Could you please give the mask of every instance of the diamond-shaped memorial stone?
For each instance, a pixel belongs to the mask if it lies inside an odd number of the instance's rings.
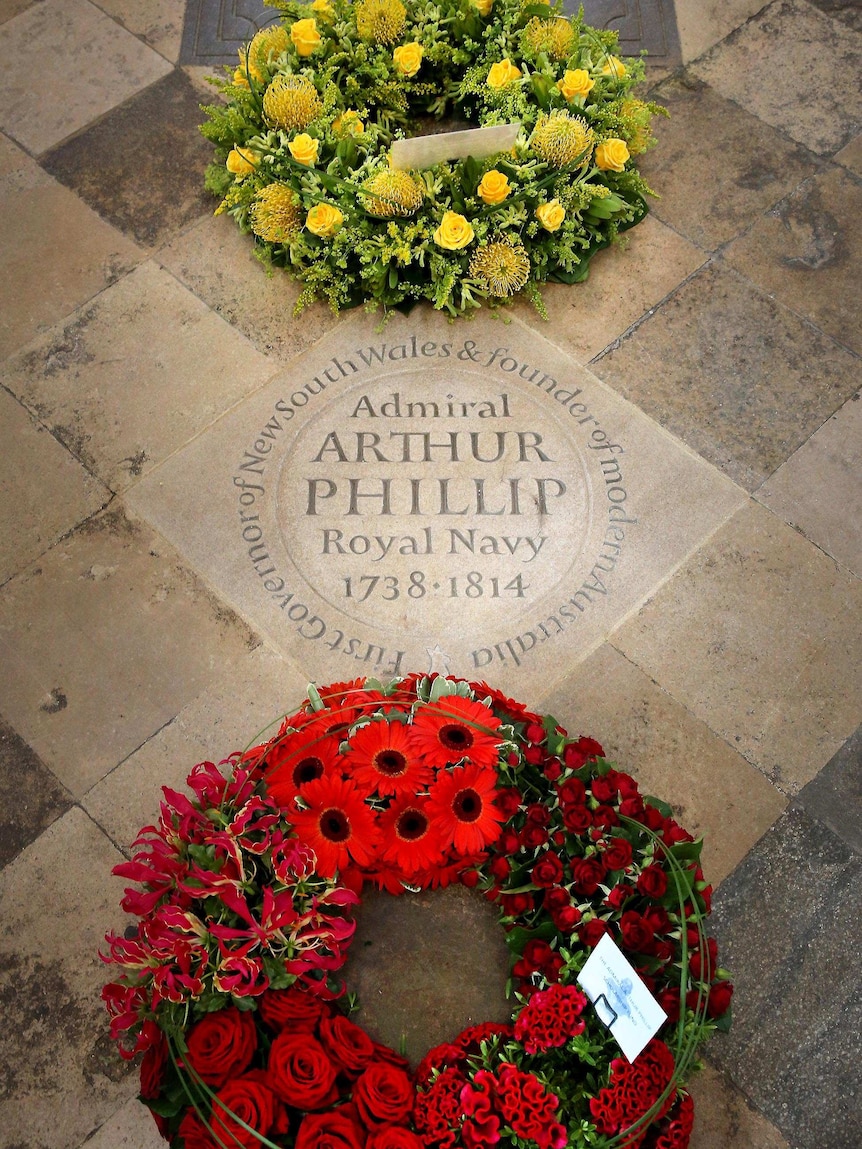
[[[424,307],[408,317],[394,314],[381,332],[366,314],[352,318],[127,491],[128,504],[166,536],[228,602],[318,681],[437,671],[490,680],[523,694],[546,689],[594,647],[745,499],[744,493],[555,347],[517,321],[507,326],[484,316],[454,325]]]

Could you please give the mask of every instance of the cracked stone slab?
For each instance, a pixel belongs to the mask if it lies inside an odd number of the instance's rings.
[[[744,501],[744,494],[539,335],[514,320],[507,328],[488,316],[458,327],[423,307],[408,317],[394,315],[381,333],[367,316],[356,315],[127,492],[130,506],[177,546],[196,570],[280,649],[322,682],[361,675],[436,670],[489,678],[523,690],[543,686],[585,655],[697,545]]]

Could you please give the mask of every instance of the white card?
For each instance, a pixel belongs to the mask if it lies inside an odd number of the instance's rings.
[[[607,933],[600,940],[584,966],[577,980],[593,1004],[600,1020],[607,1025],[628,1061],[632,1063],[668,1017],[640,979],[636,971]]]
[[[417,136],[407,139],[394,141],[390,152],[392,168],[402,170],[424,170],[444,161],[462,159],[472,156],[479,159],[512,149],[521,127],[520,122],[444,133]]]

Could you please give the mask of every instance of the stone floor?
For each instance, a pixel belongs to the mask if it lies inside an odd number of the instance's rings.
[[[672,112],[642,169],[662,196],[623,250],[600,255],[585,286],[548,290],[549,324],[519,307],[509,328],[483,320],[442,330],[428,311],[380,333],[364,314],[335,319],[322,307],[291,320],[294,286],[265,276],[228,219],[215,218],[200,185],[209,150],[196,131],[205,69],[179,65],[185,5],[172,0],[0,0],[0,479],[0,995],[0,1145],[8,1149],[155,1149],[159,1141],[110,1045],[97,994],[104,975],[95,953],[106,929],[123,925],[111,868],[155,809],[160,784],[177,784],[193,762],[244,746],[315,677],[348,677],[346,626],[356,629],[350,674],[386,669],[383,648],[413,634],[426,669],[481,670],[576,731],[594,734],[647,791],[671,799],[687,827],[707,835],[706,868],[719,887],[714,924],[737,985],[733,1033],[714,1039],[696,1083],[696,1149],[855,1149],[862,1141],[858,1071],[862,937],[859,909],[862,795],[862,421],[859,312],[862,235],[861,8],[856,0],[675,0],[683,68],[651,70],[652,94]],[[550,639],[553,596],[579,586],[596,519],[595,460],[555,406],[487,371],[485,388],[541,427],[546,449],[571,453],[567,498],[581,490],[583,516],[556,519],[572,536],[563,562],[559,533],[550,532],[532,592],[458,611],[438,600],[421,611],[341,601],[373,565],[314,553],[290,511],[303,461],[286,452],[265,506],[280,559],[310,604],[287,628],[251,570],[223,518],[224,488],[278,396],[356,348],[416,338],[505,349],[581,388],[601,426],[619,431],[640,533],[581,623]],[[347,379],[296,423],[298,449],[329,429],[324,411],[347,423],[350,394],[373,401],[446,383],[438,365],[398,376],[396,363],[354,384]],[[457,906],[409,953],[397,944],[422,930],[384,905],[369,911],[407,970],[432,959],[437,937],[481,929]],[[470,568],[432,556],[420,574],[463,592]],[[340,640],[311,652],[310,609]],[[516,569],[490,555],[484,586]],[[408,585],[409,561],[379,585]],[[480,384],[457,371],[450,378],[482,399]],[[483,646],[457,645],[476,624]],[[320,520],[335,540],[346,519]]]

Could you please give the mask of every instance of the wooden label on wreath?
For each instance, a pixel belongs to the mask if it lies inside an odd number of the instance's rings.
[[[601,641],[685,556],[744,500],[743,493],[576,363],[525,326],[486,319],[450,324],[434,312],[392,317],[380,333],[369,316],[356,316],[133,488],[130,500],[252,624],[319,681],[436,670],[541,692]]]

